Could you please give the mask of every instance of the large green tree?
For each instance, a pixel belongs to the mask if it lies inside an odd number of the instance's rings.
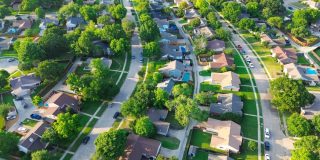
[[[279,28],[280,30],[282,28],[283,24],[283,19],[281,17],[277,16],[273,17],[268,18],[267,22],[270,26]]]
[[[149,57],[159,57],[161,54],[160,46],[158,42],[152,41],[153,42],[146,43],[143,47],[143,52],[144,56]]]
[[[123,155],[125,149],[127,138],[127,132],[124,130],[120,130],[111,130],[107,132],[98,135],[98,136],[94,143],[96,147],[96,156],[100,158],[98,159],[117,159],[122,155]]]
[[[10,12],[9,8],[4,5],[0,5],[0,17],[1,19],[5,17],[6,16],[10,15],[11,11]]]
[[[259,17],[260,15],[260,7],[258,2],[250,2],[246,4],[246,8],[248,13],[253,17]]]
[[[95,45],[93,43],[94,37],[94,33],[93,33],[89,31],[83,31],[81,35],[78,39],[76,43],[72,46],[77,56],[86,56],[95,51]]]
[[[302,148],[300,149],[296,149],[291,151],[291,160],[316,160],[317,158],[317,157],[313,151],[309,150],[305,149],[307,148]]]
[[[314,127],[316,132],[320,133],[320,115],[317,115],[313,117],[312,122],[312,123]]]
[[[129,42],[126,40],[128,39],[122,38],[118,39],[115,39],[111,40],[110,47],[111,50],[118,55],[124,54],[130,50],[131,49],[130,46]]]
[[[121,25],[119,24],[110,24],[112,25],[107,25],[103,27],[103,28],[100,32],[100,38],[103,40],[110,42],[114,39],[126,38],[126,34]]]
[[[80,13],[79,11],[79,7],[80,9],[79,5],[73,2],[71,2],[69,3],[68,4],[61,7],[58,12],[58,18],[61,20],[66,20],[64,19],[74,16],[78,16],[76,15]]]
[[[14,47],[18,55],[18,59],[20,63],[19,66],[20,69],[25,70],[30,69],[35,65],[41,60],[45,58],[45,53],[43,49],[37,44],[28,39],[24,39],[26,40],[23,40],[15,42]]]
[[[35,9],[35,14],[36,14],[38,19],[46,17],[45,16],[45,11],[41,8],[39,7]]]
[[[3,88],[8,85],[8,77],[11,75],[5,70],[1,69],[0,72],[0,88]]]
[[[141,39],[146,42],[149,42],[157,40],[159,37],[160,39],[160,31],[156,23],[152,20],[148,20],[141,22],[141,24],[139,28],[139,34]]]
[[[272,95],[272,103],[275,107],[281,111],[287,111],[292,112],[296,111],[299,112],[301,107],[303,107],[309,104],[313,103],[314,99],[315,99],[314,95],[310,94],[305,87],[302,81],[300,80],[294,80],[290,79],[287,77],[281,77],[272,81],[270,87]]]
[[[237,22],[239,19],[239,17],[241,13],[241,5],[239,3],[231,1],[228,2],[224,3],[223,2],[223,6],[222,13],[226,19],[232,22]]]
[[[175,97],[180,97],[178,96],[182,95],[189,97],[192,96],[193,92],[192,86],[191,86],[187,83],[181,83],[183,84],[178,84],[173,87],[172,93],[174,96]]]
[[[21,10],[26,11],[32,11],[39,6],[39,0],[22,0],[21,4],[20,6]]]
[[[127,11],[125,7],[121,4],[117,4],[119,5],[112,5],[109,7],[109,11],[114,19],[119,20],[123,19],[126,15]]]
[[[315,152],[319,154],[320,152],[320,140],[318,136],[305,136],[303,137],[302,137],[294,142],[294,147],[297,149],[302,148],[306,148],[308,150]]]
[[[289,131],[291,135],[298,136],[305,136],[310,135],[312,131],[312,127],[310,122],[306,119],[300,115],[296,113],[294,113],[288,118],[287,122],[287,126],[288,130]]]
[[[165,104],[169,99],[169,94],[167,92],[160,88],[157,88],[155,91],[155,104],[154,102],[155,107],[159,108],[163,108],[165,105]]]
[[[156,133],[156,129],[152,122],[149,118],[150,117],[145,116],[143,117],[142,117],[136,120],[135,124],[133,128],[134,132],[138,135],[146,137],[151,137],[155,135]]]
[[[71,139],[76,137],[78,133],[78,128],[80,125],[80,120],[79,115],[75,114],[72,114],[68,112],[66,113],[59,113],[56,120],[52,125],[53,128],[60,137],[66,139]]]
[[[238,23],[240,29],[249,30],[254,30],[256,26],[255,21],[253,19],[247,18],[243,18],[239,21],[239,25]]]
[[[53,61],[47,61],[47,60],[39,63],[36,71],[37,75],[39,75],[42,80],[45,80],[51,82],[57,81],[61,75],[61,71],[64,69],[62,65],[57,62]]]
[[[89,5],[85,5],[80,8],[80,13],[85,20],[88,21],[93,20],[91,21],[96,21],[96,20],[98,16],[98,12],[95,8],[95,7]]]
[[[37,150],[39,151],[32,152],[31,156],[32,160],[54,160],[58,157],[53,156],[51,152],[50,154],[47,150]]]
[[[6,156],[16,151],[17,151],[17,146],[19,141],[19,137],[15,134],[12,132],[8,132],[0,130],[0,154]]]

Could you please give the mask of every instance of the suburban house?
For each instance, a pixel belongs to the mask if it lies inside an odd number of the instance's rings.
[[[236,123],[232,121],[222,121],[210,118],[209,118],[207,122],[204,122],[199,126],[204,129],[205,132],[212,133],[210,147],[234,153],[238,153],[240,149],[240,147],[242,143],[242,137],[240,134],[241,130],[241,126]]]
[[[30,94],[31,94],[32,90],[36,88],[41,83],[41,79],[38,77],[33,73],[27,75],[25,75],[12,79],[10,79],[10,85],[12,89],[12,90],[11,94],[15,96],[24,96]]]
[[[269,35],[268,35],[264,33],[265,34],[262,34],[260,35],[261,43],[266,43],[270,46],[275,46],[278,44],[274,41],[273,40]]]
[[[211,76],[211,83],[214,85],[220,85],[222,90],[228,90],[235,91],[239,91],[241,82],[240,81],[239,75],[236,74],[236,73],[229,71],[228,72],[220,73],[212,73]]]
[[[193,9],[189,9],[185,10],[185,16],[184,17],[188,19],[200,18],[201,17],[197,10],[196,10],[192,8]]]
[[[147,138],[133,134],[129,134],[127,138],[127,142],[125,151],[123,156],[118,159],[121,160],[133,160],[152,159],[156,159],[157,156],[160,151],[161,146],[161,142],[156,140]]]
[[[215,39],[216,40],[208,41],[207,48],[209,50],[211,50],[217,52],[221,52],[225,50],[225,42],[221,40]]]
[[[83,3],[86,4],[93,4],[97,1],[95,0],[83,0]]]
[[[234,159],[224,155],[216,154],[208,154],[208,160],[234,160]]]
[[[276,57],[277,58],[279,63],[283,65],[285,64],[292,63],[296,63],[297,61],[297,55],[295,51],[293,50],[295,49],[284,49],[278,46],[275,46],[277,47],[271,49],[272,57]]]
[[[309,5],[310,8],[319,9],[320,7],[320,2],[318,1],[317,3],[316,0],[305,0],[304,3],[308,5]]]
[[[10,47],[12,43],[10,42],[12,42],[12,38],[0,37],[0,51],[5,50],[6,50],[10,49]]]
[[[59,22],[58,19],[49,17],[45,17],[47,18],[41,19],[41,24],[40,22],[39,27],[41,30],[45,30],[49,24],[52,24],[57,26],[58,24],[59,26]]]
[[[171,79],[166,80],[163,82],[157,84],[157,88],[160,88],[167,92],[170,96],[172,92],[172,90],[175,84],[174,80],[170,78]]]
[[[20,20],[14,20],[11,27],[16,28],[21,31],[21,30],[25,30],[26,29],[31,28],[33,22],[31,21],[33,20],[27,19],[22,19]]]
[[[22,137],[18,145],[19,151],[26,153],[29,153],[34,151],[43,149],[47,147],[48,143],[41,141],[41,138],[46,129],[50,128],[50,124],[43,121],[39,122],[26,134],[26,135]]]
[[[158,26],[160,31],[160,32],[164,32],[168,30],[169,28],[169,21],[168,21],[165,19],[154,18],[154,20]]]
[[[71,17],[67,19],[66,26],[68,31],[73,30],[76,28],[80,25],[85,23],[85,21],[80,17]]]
[[[186,69],[186,67],[182,62],[175,60],[173,61],[172,61],[168,63],[162,68],[159,69],[160,73],[164,74],[166,77],[170,77],[176,79],[180,79],[185,71]]]
[[[164,135],[165,137],[168,133],[170,125],[170,123],[164,121],[166,118],[168,114],[168,110],[158,109],[149,109],[148,114],[148,116],[153,123],[157,130],[157,134]]]
[[[238,96],[232,93],[227,93],[229,94],[218,94],[218,98],[217,103],[212,103],[210,106],[210,114],[223,114],[229,112],[240,115],[242,115],[243,103],[241,100],[241,97]]]
[[[176,45],[168,43],[160,43],[160,47],[162,55],[162,59],[167,59],[178,60],[182,60],[183,58],[183,53],[181,47],[178,45]]]
[[[209,63],[209,68],[214,69],[219,69],[223,67],[232,68],[234,66],[234,62],[233,58],[228,55],[227,55],[224,53],[218,53],[220,54],[216,54],[212,55],[212,62]]]
[[[71,111],[76,112],[80,112],[79,100],[78,99],[76,96],[69,95],[69,94],[61,92],[56,92],[58,93],[52,93],[52,94],[49,98],[44,104],[45,109],[46,108],[44,113],[43,114],[43,118],[44,116],[46,121],[51,123],[54,122],[58,114],[61,113],[66,112],[69,107],[70,107]]]
[[[206,37],[208,39],[209,39],[213,38],[215,34],[213,30],[206,26],[205,27],[201,27],[195,28],[193,32],[195,36],[199,36],[202,35]]]
[[[314,86],[320,82],[318,74],[316,70],[310,67],[297,65],[293,63],[290,63],[283,66],[283,71],[289,78],[297,80],[301,80],[300,79],[309,83],[309,85]]]

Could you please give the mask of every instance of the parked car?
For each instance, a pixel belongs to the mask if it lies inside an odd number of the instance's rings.
[[[24,127],[20,127],[16,130],[19,132],[24,133],[28,132],[29,129],[28,129]]]
[[[23,100],[25,98],[18,96],[14,99],[18,101],[20,100]]]
[[[255,68],[254,67],[253,63],[249,63],[249,67],[251,68]]]
[[[42,119],[42,117],[40,115],[36,114],[32,114],[29,116],[33,119],[37,119],[38,120]]]
[[[270,143],[267,141],[264,142],[265,150],[268,151],[270,150]]]
[[[270,160],[270,155],[269,154],[265,154],[265,160]]]
[[[135,59],[137,57],[133,56],[132,55],[132,59]]]
[[[120,112],[116,112],[113,117],[114,119],[118,118],[118,117],[120,114]]]
[[[14,58],[10,58],[6,61],[8,62],[12,62],[16,60]]]
[[[236,34],[238,33],[234,30],[231,31],[235,34]]]
[[[6,119],[7,121],[15,119],[17,117],[14,115],[9,115],[11,116],[7,116]]]
[[[265,128],[265,138],[270,139],[270,130],[267,128]]]
[[[293,8],[289,6],[288,8],[289,10],[293,10]]]
[[[143,63],[143,58],[142,58],[138,61],[141,63]]]
[[[83,138],[82,142],[83,144],[87,144],[90,139],[90,138],[91,137],[87,136]]]

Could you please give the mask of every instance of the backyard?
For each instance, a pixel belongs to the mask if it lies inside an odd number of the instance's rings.
[[[180,143],[179,139],[178,139],[174,137],[170,137],[159,135],[157,135],[153,138],[157,140],[158,140],[162,143],[162,147],[173,150],[175,150],[179,148]]]

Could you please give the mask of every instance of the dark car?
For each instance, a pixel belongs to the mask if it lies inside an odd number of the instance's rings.
[[[270,143],[267,141],[264,142],[265,150],[269,151],[270,149]]]
[[[231,31],[235,34],[236,34],[238,33],[234,30]]]
[[[82,142],[83,144],[87,144],[90,139],[90,138],[91,137],[87,136],[83,138]]]
[[[293,8],[289,6],[288,8],[289,10],[293,10]]]
[[[19,97],[19,96],[14,99],[18,101],[20,100],[23,100],[25,98],[21,97]]]
[[[120,112],[116,112],[113,117],[115,120],[120,114]]]
[[[37,119],[38,120],[42,119],[42,117],[40,115],[36,114],[32,114],[29,116],[33,119]]]

